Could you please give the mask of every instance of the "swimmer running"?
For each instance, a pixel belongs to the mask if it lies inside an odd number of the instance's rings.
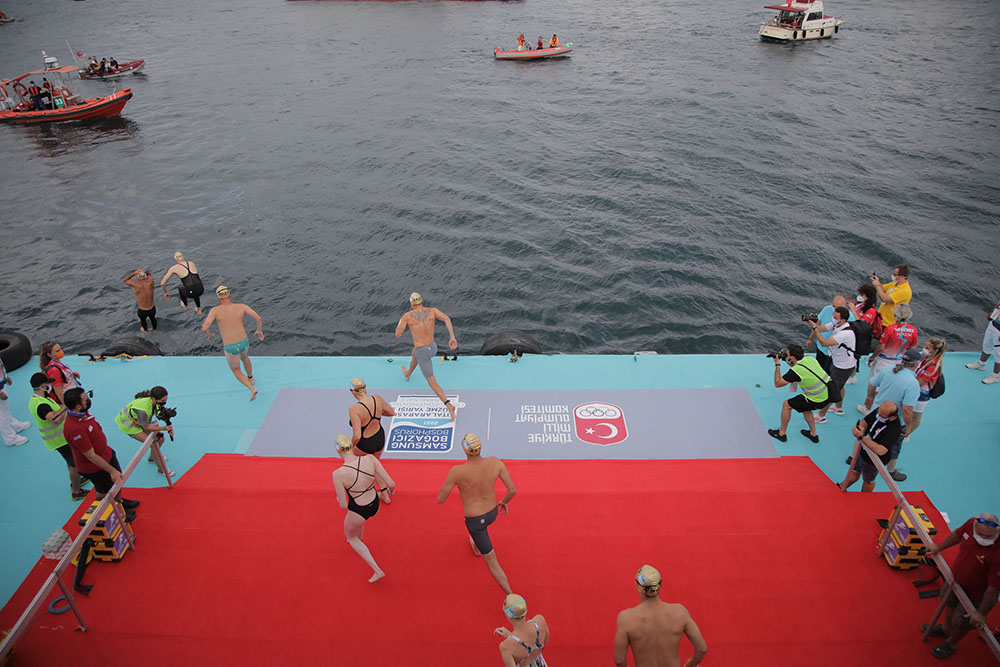
[[[617,667],[627,667],[627,651],[631,648],[636,667],[680,667],[681,663],[678,651],[682,635],[686,635],[694,648],[694,655],[684,663],[685,667],[695,667],[703,660],[707,652],[707,645],[697,625],[683,605],[666,603],[660,601],[661,574],[650,565],[643,565],[636,573],[634,582],[641,601],[637,606],[620,612],[618,616],[614,648],[614,662]]]
[[[508,594],[504,600],[503,611],[513,627],[513,632],[501,626],[494,630],[494,634],[505,638],[499,648],[505,667],[548,667],[542,655],[542,651],[549,640],[549,631],[546,620],[540,613],[529,620],[525,620],[527,611],[526,603],[523,597],[517,594]]]
[[[350,386],[350,391],[357,402],[349,408],[349,422],[353,430],[352,441],[359,455],[367,454],[372,455],[379,459],[384,451],[385,441],[385,433],[380,421],[381,417],[395,415],[394,409],[378,394],[368,395],[365,382],[359,378],[352,378]],[[391,503],[384,481],[376,475],[376,482],[380,500],[386,504]]]
[[[451,421],[455,421],[456,409],[435,379],[432,361],[437,352],[437,345],[434,339],[436,319],[444,322],[449,334],[449,348],[453,350],[458,348],[451,319],[437,308],[425,308],[420,293],[412,292],[409,299],[411,310],[401,317],[395,331],[395,337],[400,338],[408,325],[413,341],[414,349],[409,367],[403,366],[402,371],[407,382],[418,364],[428,384],[450,413]]]
[[[376,475],[385,480],[390,495],[395,492],[395,484],[378,459],[370,455],[357,456],[351,439],[344,435],[338,435],[336,439],[338,454],[343,458],[343,464],[333,472],[333,481],[339,506],[347,511],[344,523],[344,532],[347,541],[363,560],[373,569],[374,573],[368,582],[373,583],[385,576],[385,572],[379,568],[370,551],[363,541],[363,534],[366,521],[377,513],[379,508],[379,498],[375,490]]]
[[[483,458],[481,454],[482,442],[475,433],[467,433],[461,442],[467,458],[467,462],[451,468],[437,498],[439,504],[446,502],[454,487],[458,486],[465,514],[465,522],[474,554],[483,557],[491,574],[504,592],[508,595],[512,593],[507,577],[499,563],[488,533],[488,528],[496,519],[499,511],[507,515],[509,502],[517,492],[512,479],[503,461],[496,457]],[[502,500],[496,501],[494,487],[498,477],[508,489]]]
[[[213,321],[217,323],[223,340],[225,357],[235,378],[251,391],[250,402],[256,398],[258,391],[255,387],[251,362],[248,353],[249,341],[243,322],[244,316],[249,315],[257,321],[256,335],[261,342],[264,338],[261,316],[246,304],[234,303],[230,300],[231,291],[227,286],[222,285],[215,290],[221,304],[211,309],[201,328],[208,334],[209,340],[213,340],[216,333],[209,331]],[[241,360],[246,373],[240,371]]]

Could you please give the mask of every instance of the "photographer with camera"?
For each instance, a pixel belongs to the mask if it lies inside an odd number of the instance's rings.
[[[165,407],[168,396],[167,390],[161,386],[156,386],[151,389],[137,393],[134,400],[128,403],[116,417],[115,421],[122,432],[142,443],[150,433],[157,433],[157,447],[162,447],[164,440],[163,432],[166,431],[173,440],[173,428],[170,421],[176,414],[176,410]],[[167,476],[174,476],[174,471],[162,467],[151,449],[148,461],[157,464],[158,472]],[[157,419],[163,419],[164,425],[157,424]],[[162,456],[163,462],[167,460],[167,456]]]
[[[820,366],[819,362],[814,357],[807,357],[802,347],[796,344],[789,344],[784,350],[766,355],[775,361],[774,384],[776,389],[792,383],[799,383],[802,393],[784,401],[782,406],[780,427],[776,429],[768,429],[768,434],[782,443],[787,441],[786,430],[793,409],[802,414],[809,428],[799,431],[814,443],[819,443],[819,437],[816,432],[813,411],[824,407],[831,399],[829,385],[831,378]],[[783,359],[791,368],[782,376],[780,363]]]
[[[849,325],[851,311],[845,306],[839,306],[833,309],[833,319],[830,324],[822,325],[816,320],[808,319],[807,323],[811,327],[817,343],[817,348],[821,347],[827,348],[832,360],[832,366],[827,370],[840,395],[833,398],[836,402],[832,411],[838,415],[845,415],[842,405],[844,388],[856,366],[855,352],[857,345],[856,335]],[[815,419],[816,423],[823,423],[827,422],[826,413],[830,408],[829,402]],[[831,332],[829,336],[824,335],[824,331]]]

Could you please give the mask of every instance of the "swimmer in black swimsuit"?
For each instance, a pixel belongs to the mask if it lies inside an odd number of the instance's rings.
[[[349,420],[353,430],[352,440],[356,449],[365,454],[370,454],[379,459],[384,451],[385,439],[385,433],[380,421],[382,416],[391,416],[395,415],[394,409],[379,395],[368,395],[365,382],[359,378],[353,378],[350,385],[350,390],[357,403],[349,407]],[[391,502],[385,488],[385,481],[376,477],[380,499],[387,504]],[[372,430],[372,425],[377,425],[376,430]]]
[[[200,297],[204,292],[204,287],[199,275],[197,267],[191,261],[186,261],[182,252],[178,251],[174,256],[176,264],[169,269],[161,281],[161,286],[168,301],[171,297],[166,289],[166,283],[171,275],[177,275],[183,284],[177,289],[184,309],[188,310],[187,299],[193,299],[198,315],[202,314]]]
[[[378,566],[363,539],[365,522],[377,513],[379,505],[379,497],[375,490],[375,481],[376,475],[385,481],[389,495],[395,493],[395,484],[378,459],[367,455],[359,457],[355,454],[354,445],[346,435],[338,435],[336,439],[338,453],[344,460],[344,464],[332,473],[339,506],[347,511],[344,524],[345,539],[364,561],[373,569],[374,573],[368,581],[372,583],[386,575]]]

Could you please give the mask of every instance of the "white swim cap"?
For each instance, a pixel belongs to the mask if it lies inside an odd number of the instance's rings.
[[[462,448],[468,453],[475,453],[480,451],[482,447],[482,443],[478,435],[474,433],[467,433],[462,440]]]

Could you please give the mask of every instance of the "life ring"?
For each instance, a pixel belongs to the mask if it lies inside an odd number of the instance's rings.
[[[17,332],[0,332],[0,358],[8,372],[12,371],[22,366],[30,360],[32,356],[32,348],[29,339],[25,336]]]
[[[21,81],[17,81],[12,84],[12,88],[19,96],[24,97],[28,97],[28,89]]]
[[[140,356],[162,356],[163,354],[158,345],[152,341],[139,336],[129,336],[118,339],[110,344],[101,354],[106,357],[111,357],[119,355]]]
[[[512,331],[498,333],[491,336],[485,341],[480,351],[481,355],[505,355],[515,352],[519,355],[526,353],[541,354],[540,346],[533,338],[522,332]]]

